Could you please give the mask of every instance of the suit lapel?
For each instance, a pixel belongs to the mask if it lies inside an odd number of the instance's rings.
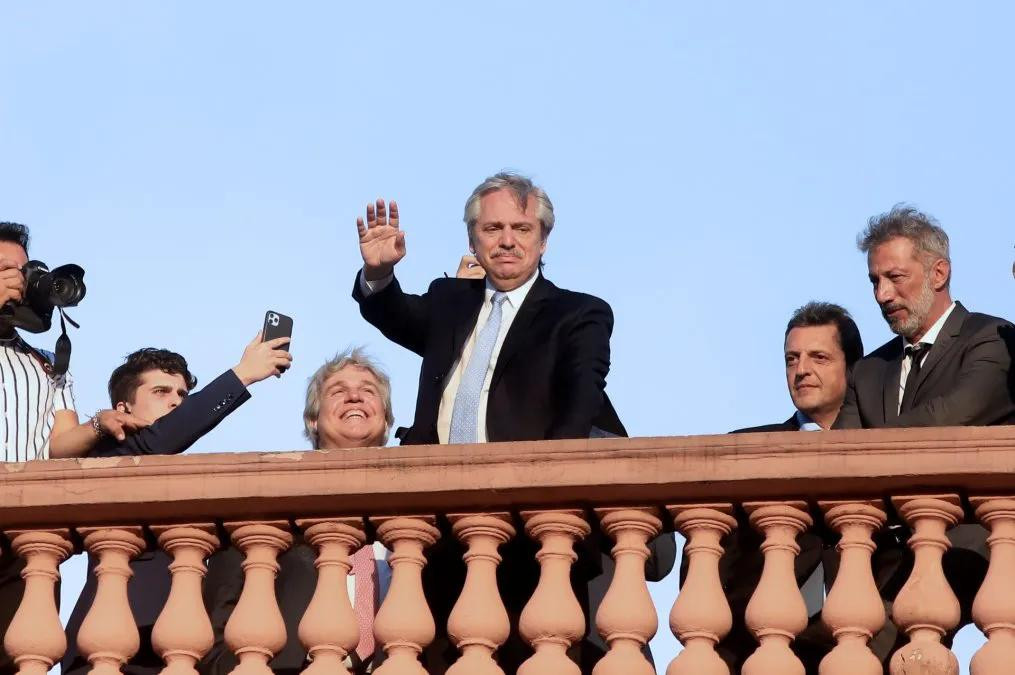
[[[915,400],[921,386],[935,366],[941,362],[958,344],[957,338],[960,334],[962,326],[969,313],[959,302],[955,307],[943,326],[928,354],[917,376],[911,401]]]
[[[544,301],[552,295],[556,288],[552,283],[544,279],[541,274],[537,278],[514,318],[509,329],[497,359],[497,363],[491,382],[491,388],[496,384],[507,366],[513,358],[526,343],[527,338],[531,333],[530,328],[539,314],[544,305]]]
[[[887,362],[883,372],[883,388],[884,418],[886,423],[897,419],[899,415],[899,395],[903,349],[902,337],[898,337],[892,342],[895,353],[893,358]]]
[[[461,310],[455,313],[452,320],[453,326],[451,333],[451,357],[444,370],[445,378],[454,363],[461,355],[464,344],[475,327],[477,319],[483,304],[485,295],[485,280],[472,280],[464,291],[464,298],[461,302]]]

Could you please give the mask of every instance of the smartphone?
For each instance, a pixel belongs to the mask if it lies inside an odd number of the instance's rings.
[[[293,319],[290,317],[275,311],[269,310],[265,315],[262,333],[262,341],[267,341],[281,337],[292,337]],[[288,343],[280,348],[288,351]]]

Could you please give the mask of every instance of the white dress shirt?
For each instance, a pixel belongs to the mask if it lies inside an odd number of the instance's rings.
[[[937,321],[930,328],[927,332],[918,342],[932,345],[936,340],[946,321],[956,306],[954,301]],[[905,391],[907,378],[912,368],[912,355],[906,355],[903,359],[900,374],[898,413],[901,413],[901,406]],[[929,349],[921,355],[921,367],[926,358],[929,353]],[[904,346],[918,344],[910,342],[904,338]]]
[[[800,431],[823,431],[822,427],[811,419],[808,415],[799,410],[797,410],[795,414],[796,420]]]
[[[452,367],[444,383],[437,424],[439,443],[444,444],[448,443],[454,403],[464,370],[467,366],[478,334],[490,316],[492,305],[491,299],[496,290],[487,278],[483,304],[475,325],[464,345],[461,354]],[[525,283],[513,290],[506,292],[507,297],[502,307],[501,323],[481,392],[478,411],[477,438],[478,442],[487,442],[486,414],[490,386],[500,352],[507,334],[518,311],[535,282],[538,274],[534,273]],[[379,280],[369,281],[360,273],[360,289],[365,298],[386,288],[394,278],[393,274]]]

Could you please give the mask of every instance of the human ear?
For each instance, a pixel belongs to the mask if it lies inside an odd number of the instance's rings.
[[[939,259],[932,265],[932,281],[934,290],[939,291],[946,287],[950,279],[950,262],[944,259]]]

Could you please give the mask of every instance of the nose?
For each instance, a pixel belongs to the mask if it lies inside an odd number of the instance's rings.
[[[812,373],[812,364],[809,358],[805,355],[801,355],[796,364],[794,375],[795,379],[798,381]]]
[[[510,227],[506,227],[502,230],[499,245],[499,246],[506,249],[514,248],[516,244],[516,239],[513,231]]]
[[[878,279],[874,291],[876,301],[881,305],[891,302],[894,298],[894,294],[892,286],[887,280],[882,279]]]
[[[346,402],[359,402],[363,400],[360,390],[357,388],[349,388],[346,393]]]

